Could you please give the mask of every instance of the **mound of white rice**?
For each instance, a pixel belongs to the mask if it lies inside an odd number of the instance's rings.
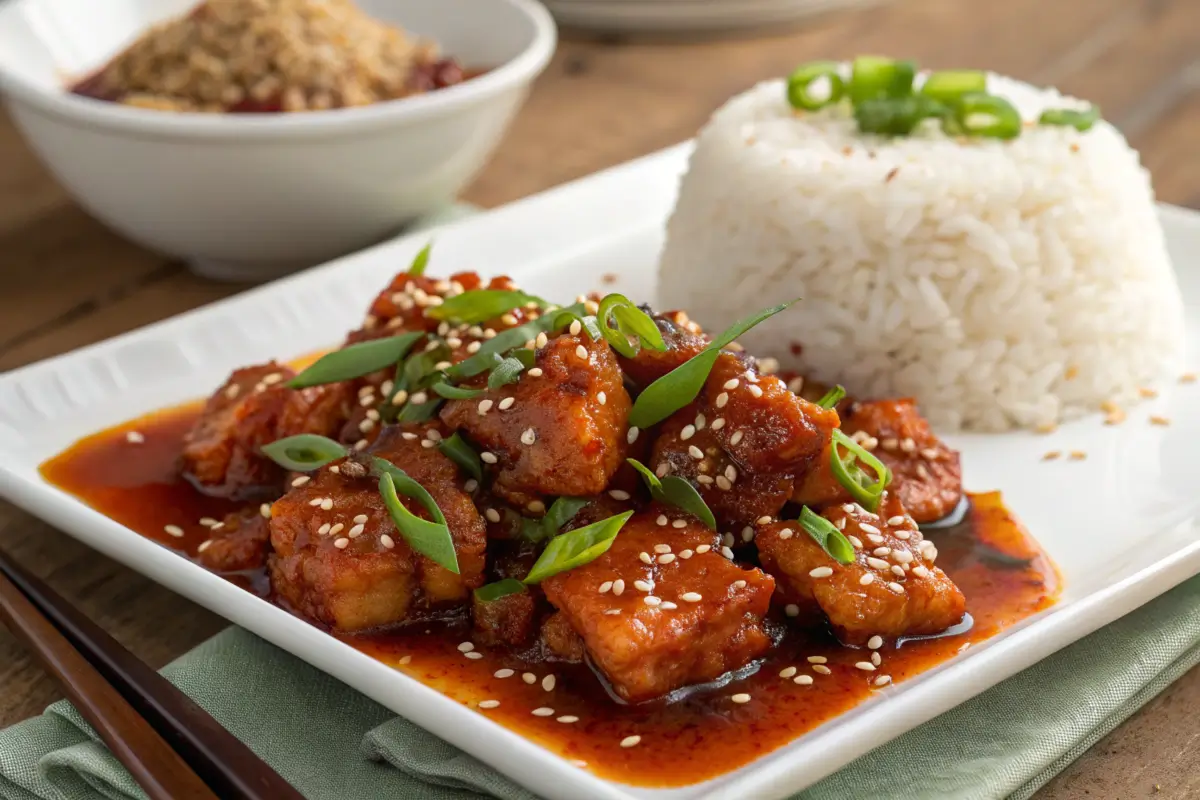
[[[1045,425],[1099,409],[1104,402],[1130,403],[1138,391],[1182,364],[1183,308],[1155,212],[1148,175],[1120,133],[1103,121],[1084,134],[1067,127],[1027,126],[1015,141],[950,139],[930,122],[912,136],[890,140],[860,134],[846,109],[797,114],[787,104],[783,81],[771,81],[729,101],[700,133],[670,225],[659,278],[663,307],[685,309],[711,332],[782,299],[803,298],[794,308],[769,320],[739,340],[750,351],[821,381],[842,383],[856,396],[914,396],[935,426],[986,430]],[[997,76],[989,76],[989,91],[1006,97],[1031,121],[1046,107],[1080,106],[1078,101]]]

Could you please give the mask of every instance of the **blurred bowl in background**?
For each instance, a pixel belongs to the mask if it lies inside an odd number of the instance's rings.
[[[358,0],[369,15],[435,41],[467,68],[488,71],[463,83],[412,97],[355,108],[268,114],[204,114],[148,110],[69,94],[68,84],[99,69],[151,25],[187,12],[196,0],[12,0],[0,7],[0,87],[12,116],[36,152],[82,207],[123,235],[151,249],[188,260],[199,273],[227,280],[262,280],[326,260],[386,238],[408,222],[449,203],[484,164],[555,49],[556,31],[548,12],[533,0]]]
[[[706,36],[745,35],[748,31],[798,23],[825,12],[874,5],[885,0],[545,0],[546,5],[561,24],[572,28],[600,33],[694,34]]]

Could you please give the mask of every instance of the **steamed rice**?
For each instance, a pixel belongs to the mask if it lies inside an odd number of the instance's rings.
[[[1084,133],[1065,127],[1027,126],[1017,140],[955,140],[930,123],[909,137],[887,140],[860,134],[845,108],[798,115],[787,104],[783,81],[770,81],[728,102],[700,133],[668,232],[660,273],[660,298],[667,308],[684,308],[711,332],[783,299],[804,298],[794,308],[760,325],[739,340],[748,350],[820,381],[842,383],[857,396],[912,396],[937,427],[988,430],[1047,425],[1113,404],[1134,402],[1138,390],[1182,364],[1183,307],[1155,212],[1148,175],[1120,133],[1103,121]],[[1029,121],[1047,107],[1077,106],[1079,101],[991,75],[988,90],[1012,101]]]

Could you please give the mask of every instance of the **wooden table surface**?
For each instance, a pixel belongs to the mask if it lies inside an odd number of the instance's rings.
[[[890,6],[828,15],[795,30],[754,38],[692,43],[564,36],[558,52],[491,164],[465,194],[467,201],[496,206],[688,138],[723,100],[762,79],[786,73],[799,61],[877,52],[913,57],[930,67],[981,66],[1091,99],[1140,148],[1161,200],[1200,208],[1200,3],[1195,0],[1010,0],[968,3],[961,0],[901,0]],[[182,264],[151,254],[111,233],[77,207],[31,154],[7,119],[0,113],[0,339],[0,371],[88,344],[245,289],[193,277]],[[56,587],[146,661],[159,667],[224,627],[224,621],[0,501],[0,545]],[[1200,672],[1197,668],[1098,744],[1040,792],[1039,798],[1200,797]],[[0,726],[34,715],[61,694],[6,631],[0,634]]]

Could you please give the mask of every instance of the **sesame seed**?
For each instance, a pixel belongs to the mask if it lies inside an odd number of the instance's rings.
[[[271,509],[271,505],[267,503],[260,504],[260,514],[263,518],[270,519],[272,514]]]
[[[719,409],[725,407],[728,401],[728,394],[725,392],[721,392],[717,397],[715,401],[715,407]]]
[[[426,403],[428,399],[427,392],[421,391],[413,394],[410,399],[414,405],[420,405]]]
[[[1055,450],[1047,451],[1042,457],[1042,461],[1050,461],[1058,459],[1061,455],[1061,451]]]
[[[583,345],[577,345],[575,352],[576,356],[583,360],[587,360],[589,356],[588,351]]]
[[[881,533],[880,529],[868,523],[860,522],[859,526],[862,531],[869,534],[879,534]]]
[[[226,389],[224,393],[226,398],[233,399],[237,397],[240,392],[240,386],[236,384],[232,384]]]
[[[848,535],[847,538],[855,549],[863,550],[863,544],[860,539],[852,535]],[[838,521],[844,522],[844,518]]]
[[[639,579],[634,581],[634,586],[637,590],[648,593],[654,590],[654,584],[655,583]]]
[[[821,664],[817,664],[812,667],[813,671],[819,674],[828,675],[832,673],[832,670],[828,667]]]
[[[641,739],[640,735],[630,735],[621,740],[620,745],[623,748],[630,748],[635,746],[640,743]]]
[[[395,547],[395,543],[391,536],[387,534],[382,534],[380,537],[380,541],[383,546],[387,549],[392,549]]]
[[[678,555],[680,559],[685,560],[689,559],[693,556],[693,551],[689,549],[685,549],[680,551]]]
[[[832,568],[826,566],[822,566],[810,570],[809,575],[813,578],[823,578],[831,576],[833,572]]]
[[[910,531],[904,530],[897,530],[893,531],[893,535],[898,539],[906,541],[910,539],[911,535]]]
[[[337,539],[333,542],[334,546],[339,549],[344,549],[348,546],[350,541],[348,538],[343,537]]]
[[[690,445],[688,450],[689,454],[694,458],[698,460],[704,459],[704,453],[699,448],[694,445]]]
[[[682,519],[677,519],[672,522],[672,527],[677,529],[681,529],[687,526],[686,520]]]
[[[732,483],[723,475],[719,475],[716,480],[716,484],[720,490],[728,491],[732,489]]]
[[[629,492],[619,489],[609,490],[609,496],[614,499],[620,501],[624,501],[629,500],[631,496]]]
[[[670,470],[670,465],[666,462],[661,462],[656,468],[655,473],[657,477],[661,478],[665,476]]]
[[[904,550],[896,550],[892,552],[892,558],[900,564],[907,564],[912,562],[914,558],[913,554],[911,552]]]
[[[369,445],[369,441],[364,437],[355,443],[354,448],[357,451],[362,451]]]
[[[702,599],[702,595],[696,592],[686,592],[679,597],[684,601],[691,603],[699,603]]]
[[[739,693],[731,696],[730,698],[732,702],[739,704],[743,704],[748,703],[752,699],[750,694],[744,693]]]
[[[555,712],[552,708],[546,707],[540,707],[531,711],[532,715],[540,717],[546,717],[553,716]]]
[[[493,508],[487,508],[485,511],[485,517],[489,522],[496,523],[500,522],[501,516],[497,510]]]
[[[656,596],[652,595],[648,595],[643,598],[643,603],[648,606],[653,607],[659,606],[662,602],[661,599]]]
[[[889,582],[887,585],[890,590],[899,593],[903,593],[904,591],[903,587],[901,584],[894,582]]]
[[[490,399],[485,399],[480,401],[477,407],[477,413],[481,416],[485,416],[492,407],[494,402]]]
[[[884,537],[879,534],[867,534],[867,538],[871,543],[876,544],[880,544],[885,541]]]
[[[469,652],[475,649],[475,645],[469,641],[464,641],[458,645],[457,649],[462,653]]]
[[[659,564],[663,564],[663,565],[671,563],[676,559],[676,555],[669,553],[658,556],[657,560]]]
[[[864,586],[869,585],[875,580],[875,574],[870,572],[866,572],[859,580],[859,584]]]
[[[802,675],[797,675],[793,680],[793,682],[799,685],[813,685],[814,680],[811,675],[804,674]]]
[[[727,546],[723,546],[721,549],[721,555],[728,560],[733,561],[734,559],[734,554],[732,550]]]
[[[654,552],[659,554],[671,552],[672,547],[668,544],[658,544],[653,547]]]
[[[329,533],[331,529],[331,524],[327,522],[318,527],[318,535],[325,535]]]
[[[855,668],[864,671],[873,672],[876,668],[874,664],[868,661],[860,661],[855,664]]]
[[[494,673],[494,677],[498,679],[505,679],[510,677],[515,674],[514,670],[507,668],[502,669],[498,670]]]
[[[164,531],[170,536],[178,538],[183,537],[184,533],[183,529],[177,525],[169,524],[164,526]]]
[[[537,500],[533,500],[526,505],[526,509],[534,513],[542,513],[546,511],[546,507],[543,501]]]
[[[709,486],[713,484],[713,478],[710,476],[701,474],[695,478],[698,483],[705,486]]]
[[[579,718],[577,716],[569,715],[563,715],[556,718],[559,723],[568,724],[572,724],[578,721]]]
[[[742,440],[743,436],[743,431],[737,431],[730,437],[729,442],[730,445],[736,445]]]
[[[876,548],[873,552],[873,555],[877,557],[885,557],[891,553],[891,548],[884,546]]]
[[[922,565],[913,568],[912,573],[918,577],[923,578],[927,578],[930,574],[928,568]]]
[[[874,679],[873,684],[876,686],[883,686],[889,684],[892,680],[891,675],[880,675]]]
[[[639,433],[639,429],[636,427],[631,427],[627,432],[626,438],[628,444],[633,444],[637,440]]]
[[[786,616],[791,617],[796,617],[799,615],[800,611],[799,607],[794,604],[789,604],[785,606],[785,612]]]
[[[215,526],[219,524],[218,520],[214,519],[215,518],[204,516],[206,517],[201,517],[198,521],[201,526],[207,527],[211,527]]]
[[[707,544],[701,544],[694,549],[697,554],[703,554],[708,552],[711,550],[711,546]]]
[[[468,493],[473,493],[478,487],[478,481],[472,478],[464,482],[463,486],[463,490]]]
[[[485,700],[479,702],[478,707],[482,709],[490,709],[498,707],[500,705],[500,701],[496,700]]]
[[[1085,451],[1074,450],[1076,451],[1070,451],[1069,456],[1070,460],[1085,460],[1087,456]]]
[[[680,439],[684,441],[688,440],[693,437],[696,431],[694,425],[689,424],[683,428],[680,434]]]
[[[821,656],[810,656],[806,658],[808,662],[814,664],[824,664],[828,662],[827,657]]]
[[[665,601],[661,603],[660,608],[664,610],[674,610],[678,608],[677,604],[673,602],[669,601]]]
[[[797,672],[797,668],[794,666],[789,666],[782,669],[779,673],[779,677],[786,679],[792,678]]]
[[[489,464],[495,464],[499,461],[496,455],[488,451],[484,451],[480,453],[480,457],[483,462]]]
[[[399,659],[399,664],[404,665],[411,663],[412,659],[412,655],[405,655]]]
[[[535,367],[527,370],[527,375],[531,377],[541,377],[543,374],[543,369],[539,367]]]
[[[615,596],[618,596],[622,595],[625,589],[625,583],[623,579],[617,579],[613,581],[612,591]]]
[[[656,520],[656,524],[660,526],[666,526],[668,523],[668,519],[665,514],[660,514]]]
[[[1149,420],[1150,424],[1158,426],[1170,426],[1170,419],[1166,417],[1157,415],[1150,415]]]
[[[704,414],[700,413],[696,417],[694,423],[696,430],[704,430],[706,423],[706,418]]]
[[[528,672],[522,673],[522,680],[527,684],[532,685],[537,682],[537,678],[535,674]]]
[[[575,336],[579,335],[582,329],[581,321],[577,320],[573,320],[570,325],[568,330],[570,335]]]
[[[786,540],[791,538],[794,534],[793,530],[789,528],[785,528],[778,532],[778,537],[782,540]]]
[[[128,431],[125,437],[127,442],[133,444],[139,444],[144,443],[145,439],[144,435],[137,431]]]
[[[644,563],[648,565],[653,563],[653,558],[649,553],[642,551],[644,552],[639,553],[639,559]]]
[[[393,404],[398,406],[404,404],[408,399],[408,392],[402,389],[396,393],[392,400]]]
[[[534,341],[536,348],[543,348],[547,345],[548,341],[548,335],[544,332],[540,332]]]
[[[725,424],[725,420],[723,417],[719,417],[714,419],[711,425],[711,428],[714,432],[723,428]]]
[[[749,384],[747,388],[751,395],[757,398],[761,398],[763,394],[762,388],[754,384]]]
[[[310,500],[308,504],[312,507],[320,506],[324,498],[318,497]]]
[[[556,677],[552,674],[544,676],[541,683],[543,689],[548,692],[553,691],[556,685]]]
[[[421,446],[425,449],[432,449],[436,444],[435,440],[429,439],[425,439],[421,441]]]
[[[522,434],[520,438],[522,443],[528,446],[532,446],[537,440],[537,436],[536,431],[532,428],[527,428]]]
[[[605,405],[607,397],[605,392],[602,391],[597,394],[597,400],[600,405]]]
[[[747,583],[744,579],[740,579],[731,584],[736,588],[741,589],[747,587]]]
[[[871,652],[871,663],[877,666],[881,665],[882,658],[879,652]]]
[[[725,382],[723,386],[724,390],[730,391],[736,389],[740,385],[740,381],[736,378],[732,378]]]
[[[327,511],[332,510],[334,504],[332,498],[324,498],[320,506],[321,509]]]

